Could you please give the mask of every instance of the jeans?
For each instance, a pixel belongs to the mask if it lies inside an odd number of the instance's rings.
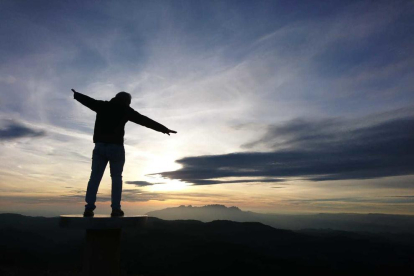
[[[122,174],[125,161],[125,152],[124,145],[104,143],[95,143],[95,147],[93,151],[92,162],[91,175],[89,180],[85,199],[86,203],[85,208],[93,210],[97,207],[95,205],[97,192],[108,161],[110,164],[110,170],[112,181],[111,199],[112,203],[111,205],[112,209],[120,209],[121,207],[120,203],[122,191]]]

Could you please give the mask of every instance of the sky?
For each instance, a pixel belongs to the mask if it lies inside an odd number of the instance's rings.
[[[90,177],[95,113],[73,99],[72,88],[95,99],[109,100],[121,90],[132,94],[131,108],[179,133],[169,136],[130,122],[126,126],[125,144],[126,156],[123,178],[122,208],[130,215],[181,205],[203,206],[209,204],[220,204],[263,213],[368,213],[414,214],[414,1],[406,1],[110,1],[3,1],[0,5],[0,211],[47,216],[83,212],[87,182]],[[96,213],[109,213],[111,180],[108,169],[100,185]]]

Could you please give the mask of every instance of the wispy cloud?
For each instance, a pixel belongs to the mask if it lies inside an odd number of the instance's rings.
[[[382,117],[376,115],[385,110],[393,110],[413,103],[414,34],[408,27],[413,22],[414,6],[411,1],[330,1],[315,5],[308,1],[184,1],[162,1],[130,2],[101,1],[98,6],[91,2],[37,2],[1,1],[0,34],[5,38],[0,43],[0,118],[14,118],[14,123],[0,128],[2,189],[7,192],[6,184],[25,186],[30,182],[32,190],[43,191],[45,183],[53,183],[51,194],[57,195],[66,187],[83,188],[89,176],[95,114],[73,100],[71,87],[100,100],[109,100],[118,91],[129,91],[133,97],[132,106],[141,113],[177,131],[177,135],[170,137],[127,123],[125,141],[128,156],[123,177],[142,190],[151,189],[153,183],[139,180],[145,175],[159,171],[163,176],[197,184],[205,193],[192,193],[192,200],[207,199],[203,196],[211,188],[218,198],[221,187],[242,183],[246,187],[279,187],[280,182],[296,178],[317,181],[325,180],[374,178],[412,173],[408,137],[412,132],[412,115]],[[160,194],[141,195],[132,190],[125,200],[145,200],[170,198]],[[396,185],[407,187],[413,182],[394,183],[390,180],[385,186]],[[368,114],[376,114],[368,120],[351,119]],[[170,194],[175,198],[190,200],[190,195]],[[262,195],[257,201],[272,201],[272,195]],[[289,190],[274,188],[274,192]]]

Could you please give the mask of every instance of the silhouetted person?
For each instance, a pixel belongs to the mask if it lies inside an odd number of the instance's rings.
[[[97,113],[96,118],[93,139],[95,146],[93,151],[91,175],[88,184],[85,201],[86,201],[84,216],[89,217],[94,216],[95,205],[98,188],[108,162],[110,163],[110,171],[112,180],[111,201],[112,212],[110,216],[123,216],[125,212],[121,211],[122,178],[123,167],[125,162],[124,137],[124,128],[126,123],[130,121],[169,135],[169,133],[178,133],[175,131],[171,130],[147,117],[142,115],[130,107],[131,99],[131,95],[126,92],[120,92],[113,98],[109,101],[96,100],[80,93],[72,89],[75,99]]]

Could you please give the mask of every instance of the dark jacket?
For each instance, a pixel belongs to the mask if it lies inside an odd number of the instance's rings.
[[[113,98],[109,101],[96,100],[78,92],[74,92],[74,98],[81,103],[97,113],[96,117],[93,140],[95,144],[99,142],[106,143],[123,144],[125,131],[124,128],[126,123],[130,121],[163,133],[168,132],[168,128],[149,118],[142,115],[129,106],[125,105],[116,98]]]

